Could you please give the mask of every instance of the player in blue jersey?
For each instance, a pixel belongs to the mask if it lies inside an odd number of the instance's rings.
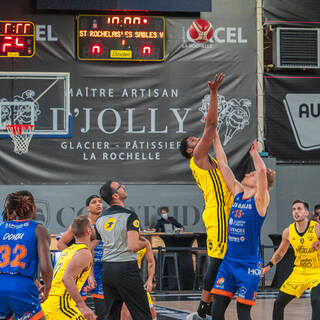
[[[27,191],[20,191],[8,195],[5,201],[5,213],[8,221],[0,226],[0,283],[5,284],[0,286],[0,319],[10,319],[14,314],[16,320],[34,320],[45,319],[41,308],[38,289],[34,282],[37,276],[39,264],[44,283],[42,290],[42,295],[41,302],[45,301],[48,295],[51,286],[52,274],[52,267],[50,259],[50,238],[47,229],[37,222],[33,221],[36,210],[34,199],[31,193]]]
[[[214,300],[212,308],[212,319],[217,320],[224,319],[224,314],[235,293],[237,292],[237,312],[239,320],[251,320],[250,314],[251,308],[254,305],[261,276],[262,259],[260,252],[260,236],[261,228],[265,218],[270,199],[269,190],[273,185],[275,172],[273,170],[267,169],[258,152],[258,144],[255,140],[250,150],[250,155],[253,161],[255,171],[246,174],[241,183],[235,179],[235,177],[227,162],[227,158],[221,144],[217,130],[214,137],[214,148],[220,169],[229,189],[234,196],[234,200],[229,217],[227,247],[227,251],[219,270],[212,291],[214,295]]]
[[[84,285],[80,293],[85,301],[87,294],[87,290],[91,290],[91,295],[94,301],[95,308],[95,312],[98,317],[97,320],[103,320],[105,316],[105,306],[104,297],[101,279],[102,259],[103,249],[103,245],[101,240],[94,240],[91,244],[91,249],[93,250],[94,258],[94,263],[93,270],[88,279]],[[88,217],[91,224],[95,225],[96,221],[100,215],[103,209],[102,199],[97,195],[90,195],[86,200],[86,210],[89,212]],[[72,231],[70,226],[64,234],[62,235],[57,244],[58,250],[64,250],[69,244],[74,242],[74,235]]]

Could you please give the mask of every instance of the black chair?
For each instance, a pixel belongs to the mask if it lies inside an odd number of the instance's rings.
[[[192,257],[192,244],[196,238],[196,234],[187,232],[185,232],[178,234],[161,234],[160,237],[164,241],[165,245],[165,252],[163,252],[163,256],[168,253],[176,253],[175,257],[177,257],[178,261],[178,265],[180,285],[180,290],[192,290],[194,282],[194,267]],[[177,290],[177,283],[172,276],[176,276],[175,265],[173,258],[169,259],[166,259],[166,263],[162,262],[161,265],[167,270],[161,270],[160,274],[165,274],[171,276],[166,282],[169,290]],[[166,284],[163,284],[163,287],[166,287]]]
[[[160,285],[160,289],[162,292],[163,288],[164,278],[175,278],[177,282],[178,290],[181,291],[180,277],[178,261],[178,253],[176,252],[165,252],[162,254],[161,271],[160,278],[161,276]],[[167,258],[172,258],[174,263],[174,265],[175,275],[165,275],[165,263]]]
[[[203,277],[207,269],[208,263],[208,259],[207,252],[208,251],[201,249],[197,251],[192,253],[196,256],[196,266],[195,275],[194,279],[193,290],[197,290],[202,289]],[[198,247],[201,248],[206,248],[207,233],[199,233],[198,232],[196,240],[197,238]]]
[[[203,279],[206,269],[207,271],[208,259],[207,253],[206,251],[202,252],[199,251],[195,253],[196,255],[196,267],[194,281],[193,289],[196,290],[201,290],[202,288]]]

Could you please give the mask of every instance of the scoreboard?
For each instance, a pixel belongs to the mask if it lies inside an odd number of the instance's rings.
[[[77,17],[76,42],[77,60],[108,61],[164,61],[165,57],[165,19],[161,16],[155,16],[133,15],[80,15]],[[30,21],[0,21],[0,58],[32,58],[35,54],[35,44],[36,40],[34,23]]]
[[[28,58],[32,57],[35,53],[35,27],[33,22],[29,21],[0,21],[0,57],[11,58]]]
[[[77,21],[77,56],[79,60],[95,60],[118,61],[163,61],[165,57],[165,22],[164,17],[156,16],[126,15],[79,15]]]

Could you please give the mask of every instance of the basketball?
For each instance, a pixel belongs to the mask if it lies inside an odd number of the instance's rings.
[[[206,20],[202,19],[197,19],[190,25],[189,30],[189,34],[192,39],[196,42],[201,43],[207,42],[208,40],[212,38],[213,34],[213,28],[210,22]]]

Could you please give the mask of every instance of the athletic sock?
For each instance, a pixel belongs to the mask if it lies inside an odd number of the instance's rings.
[[[207,315],[210,315],[211,317],[212,313],[212,307],[213,301],[212,301],[208,304],[207,309]]]
[[[202,318],[205,318],[207,313],[208,304],[205,302],[201,300],[198,307],[197,311],[198,315]]]

